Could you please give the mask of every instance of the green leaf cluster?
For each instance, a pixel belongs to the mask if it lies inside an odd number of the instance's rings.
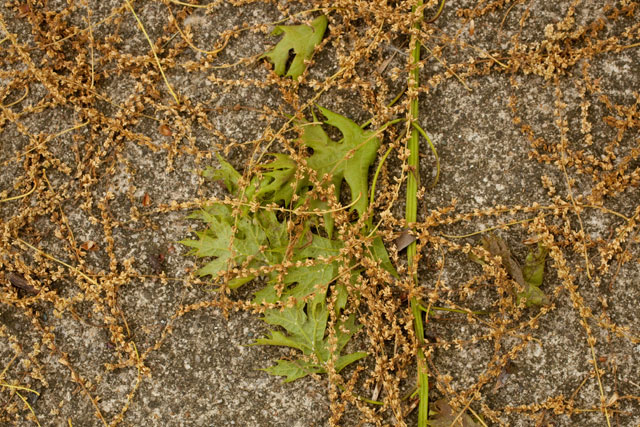
[[[284,346],[299,350],[300,354],[297,359],[278,360],[277,364],[264,370],[272,374],[284,376],[288,382],[310,374],[323,373],[332,356],[329,341],[330,332],[337,338],[334,368],[338,371],[367,355],[361,351],[343,355],[344,346],[359,329],[353,316],[338,321],[333,330],[328,331],[329,308],[327,298],[334,297],[335,319],[340,319],[348,299],[345,285],[337,280],[340,259],[353,265],[355,261],[338,258],[344,243],[331,237],[334,218],[324,215],[324,228],[320,228],[306,216],[295,216],[295,208],[307,202],[313,208],[327,207],[327,201],[314,199],[313,184],[307,174],[297,174],[299,166],[289,155],[273,154],[271,161],[258,166],[243,189],[240,184],[241,174],[219,155],[220,169],[207,168],[203,173],[206,178],[223,182],[227,189],[237,201],[245,202],[235,211],[229,204],[219,202],[206,206],[190,216],[204,222],[207,228],[196,233],[196,239],[181,241],[191,249],[191,254],[208,261],[196,272],[201,276],[211,276],[216,283],[232,269],[239,271],[255,271],[264,266],[280,267],[262,277],[266,285],[254,293],[254,303],[270,306],[264,313],[264,321],[273,327],[268,336],[257,340],[255,344]],[[339,197],[342,185],[345,181],[351,190],[352,209],[362,216],[367,209],[368,173],[380,143],[374,132],[364,130],[347,118],[320,107],[326,124],[338,128],[344,137],[339,141],[332,141],[319,123],[297,123],[304,128],[299,143],[313,151],[306,161],[307,168],[313,170],[323,186]],[[384,268],[395,273],[381,239],[376,237],[368,250],[369,255],[380,260]],[[233,277],[227,284],[231,288],[239,287],[255,278],[253,274],[245,273]],[[268,207],[275,204],[293,209],[290,215],[277,214]],[[286,221],[297,221],[298,237],[290,237]],[[354,267],[349,280],[354,281],[359,273]],[[248,203],[258,203],[259,209],[249,209]],[[293,194],[298,196],[295,204]]]

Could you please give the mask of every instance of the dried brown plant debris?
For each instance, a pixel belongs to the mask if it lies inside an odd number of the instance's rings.
[[[504,109],[529,145],[531,167],[545,167],[535,185],[548,196],[527,204],[462,210],[449,201],[427,208],[416,224],[406,224],[398,214],[401,190],[407,176],[404,127],[388,127],[381,135],[380,156],[390,147],[393,155],[382,167],[371,212],[400,276],[392,280],[379,263],[362,256],[368,244],[346,210],[335,211],[336,233],[346,244],[340,259],[359,258],[362,274],[355,282],[343,281],[351,292],[346,307],[363,328],[354,344],[370,355],[362,364],[338,374],[329,366],[332,423],[412,424],[415,349],[409,298],[417,295],[425,306],[432,394],[453,414],[477,413],[472,422],[501,425],[533,421],[543,426],[568,416],[571,421],[590,414],[589,422],[626,424],[638,411],[638,376],[620,377],[626,355],[606,358],[607,349],[639,344],[638,319],[614,309],[632,289],[622,277],[638,270],[640,95],[617,96],[596,64],[639,49],[638,2],[624,0],[601,7],[575,0],[559,10],[540,2],[480,0],[446,8],[436,22],[414,30],[408,1],[213,2],[191,7],[180,1],[130,2],[149,37],[148,43],[126,3],[7,1],[0,9],[0,130],[3,134],[0,153],[0,320],[0,389],[0,423],[17,424],[32,420],[66,423],[74,403],[41,407],[51,391],[49,369],[77,386],[76,396],[101,425],[121,424],[151,372],[148,362],[187,313],[217,306],[232,315],[234,310],[265,311],[263,307],[232,294],[177,301],[172,313],[162,313],[164,326],[147,340],[135,321],[135,309],[123,309],[123,295],[140,283],[183,283],[186,290],[206,285],[188,272],[157,260],[164,252],[132,247],[126,233],[162,233],[161,225],[211,200],[212,192],[205,184],[184,195],[145,181],[138,156],[154,156],[154,167],[169,176],[215,163],[212,148],[229,156],[248,178],[269,152],[279,151],[303,163],[309,154],[296,143],[294,120],[312,120],[311,111],[318,102],[377,129],[394,118],[405,116],[411,96],[430,97],[450,81],[475,91],[487,76],[506,76],[513,97]],[[574,317],[580,343],[589,351],[585,378],[566,392],[527,401],[506,401],[498,396],[506,378],[519,378],[507,370],[544,342],[543,330],[559,312]],[[468,253],[481,252],[479,240],[467,235],[492,227],[517,249],[519,236],[538,239],[551,251],[543,283],[551,305],[536,309],[519,307],[512,296],[513,282],[498,261],[480,267],[468,261]],[[272,41],[268,35],[275,25],[309,23],[320,14],[328,16],[328,32],[297,81],[281,79],[259,58]],[[80,326],[104,332],[109,357],[88,367],[75,359],[75,343],[61,339]],[[399,233],[410,228],[418,243],[419,288],[406,279],[406,263],[392,245]],[[388,106],[405,89],[409,67],[407,40],[413,33],[425,46],[420,64],[425,84]],[[265,20],[245,14],[206,33],[202,25],[228,10],[265,10]],[[528,85],[538,85],[549,114],[543,120],[533,115],[524,95]],[[447,362],[472,354],[474,371],[450,371]],[[114,372],[126,372],[131,383],[120,390],[109,381]],[[251,130],[225,125],[219,117],[237,115]],[[251,37],[265,44],[253,50],[241,41]],[[333,193],[325,192],[330,208],[341,206]],[[426,2],[425,17],[438,8],[437,1]],[[501,29],[501,41],[481,35]],[[606,232],[595,229],[590,221],[605,222]],[[289,231],[293,237],[302,231],[294,223]],[[541,11],[552,10],[556,20],[547,19]]]

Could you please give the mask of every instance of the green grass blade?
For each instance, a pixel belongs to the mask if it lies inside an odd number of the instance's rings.
[[[419,132],[414,124],[417,120],[419,115],[418,99],[416,95],[411,101],[410,107],[411,123],[411,134],[408,143],[408,148],[410,152],[408,160],[409,172],[407,187],[406,210],[405,217],[408,224],[415,223],[417,219],[417,197],[419,170]],[[424,326],[422,320],[422,315],[417,298],[412,297],[410,303],[414,321],[414,331],[416,335],[419,397],[418,418],[418,427],[426,427],[428,423],[428,374],[425,356],[423,351],[424,337]],[[414,88],[419,88],[419,66],[421,45],[415,35],[412,39],[413,48],[412,53],[412,66],[410,81]],[[416,254],[416,243],[412,242],[407,248],[407,254],[410,271],[413,270],[414,258]],[[423,0],[418,0],[412,9],[413,13],[423,4]],[[414,25],[416,29],[420,28],[422,19],[418,19]],[[417,274],[412,272],[414,282],[417,286]]]

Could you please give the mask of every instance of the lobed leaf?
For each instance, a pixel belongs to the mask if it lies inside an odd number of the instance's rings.
[[[265,312],[264,319],[269,324],[282,327],[286,330],[286,334],[276,330],[270,331],[270,336],[256,340],[255,345],[273,345],[291,347],[299,350],[306,356],[312,356],[318,363],[310,362],[305,358],[293,361],[287,360],[279,360],[276,365],[266,369],[270,374],[286,376],[285,382],[292,381],[312,373],[326,373],[325,366],[331,356],[329,349],[328,337],[325,337],[328,314],[324,293],[308,303],[300,303],[295,306],[282,309],[270,309]],[[359,330],[359,326],[355,326],[355,316],[350,316],[346,321],[339,324],[335,329],[337,340],[337,352],[340,353],[353,334]],[[338,372],[347,366],[367,356],[366,352],[356,352],[338,357],[335,368]]]
[[[256,199],[270,203],[281,203],[288,206],[291,203],[293,195],[296,189],[300,187],[302,183],[295,183],[295,174],[297,167],[296,163],[292,158],[287,155],[281,154],[274,154],[275,160],[260,167],[267,172],[263,172],[261,181],[256,185],[257,189],[255,196]]]
[[[326,184],[333,185],[333,189],[336,199],[340,196],[342,182],[346,180],[351,192],[351,200],[354,204],[353,208],[362,216],[367,209],[368,175],[369,168],[375,160],[380,142],[373,131],[365,131],[353,121],[341,115],[324,108],[318,107],[326,119],[325,123],[339,129],[343,136],[342,140],[338,142],[332,141],[320,125],[305,125],[301,140],[302,144],[312,149],[313,153],[307,161],[308,166],[318,173],[318,177],[331,176],[331,181]],[[331,235],[333,227],[333,218],[331,214],[324,214],[326,231]],[[326,203],[316,202],[314,207],[326,208]]]
[[[312,21],[311,26],[306,25],[284,26],[276,26],[271,35],[277,35],[284,34],[283,38],[277,43],[275,47],[261,56],[266,57],[274,64],[274,70],[279,77],[284,75],[296,79],[302,75],[306,67],[305,61],[311,58],[316,47],[322,39],[326,30],[328,23],[326,16],[320,16]],[[295,55],[287,71],[287,64],[292,49]]]
[[[215,169],[211,167],[207,167],[203,172],[203,176],[211,180],[221,180],[224,182],[227,189],[230,193],[237,196],[238,194],[238,182],[241,176],[240,173],[235,170],[231,164],[227,162],[216,152],[216,156],[220,164],[220,169]]]
[[[192,249],[190,254],[202,258],[213,258],[196,272],[200,276],[211,276],[215,279],[230,268],[247,263],[248,268],[257,268],[264,265],[273,265],[281,262],[288,243],[288,237],[285,223],[279,222],[272,211],[262,210],[255,214],[235,219],[231,207],[221,204],[214,204],[194,213],[190,217],[204,221],[208,225],[204,231],[196,232],[197,239],[184,239],[180,243]],[[235,278],[233,287],[237,287],[251,280],[252,276]],[[238,226],[234,236],[233,225]],[[232,186],[238,181],[230,181]]]
[[[306,361],[298,360],[294,361],[282,360],[278,360],[276,365],[263,369],[262,370],[272,375],[281,376],[285,376],[284,382],[291,382],[310,374],[325,373],[324,369],[316,365]]]
[[[338,268],[337,263],[319,262],[313,265],[292,266],[287,271],[282,282],[285,286],[280,296],[276,290],[277,283],[275,276],[269,281],[269,285],[256,292],[253,302],[257,304],[266,303],[275,303],[280,300],[286,301],[293,297],[299,300],[312,294],[317,291],[326,292],[328,285],[335,278]],[[302,243],[302,247],[295,249],[291,261],[300,261],[322,257],[328,257],[338,254],[341,243],[310,233],[311,237],[310,243]]]

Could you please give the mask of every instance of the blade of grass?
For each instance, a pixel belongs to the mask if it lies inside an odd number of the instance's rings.
[[[369,206],[373,206],[375,199],[375,193],[376,185],[381,169],[385,162],[393,147],[389,147],[379,162],[377,167],[373,178],[371,187],[370,196]],[[371,217],[368,222],[371,223]]]
[[[436,13],[433,17],[426,21],[426,23],[432,23],[436,21],[438,19],[442,12],[444,8],[446,0],[441,0],[439,7]]]
[[[4,387],[16,390],[21,390],[30,392],[35,394],[39,396],[41,394],[40,393],[34,390],[27,387],[15,385],[13,385],[2,382],[1,384],[0,382],[0,387]]]
[[[22,400],[25,405],[29,410],[33,416],[34,417],[34,421],[38,427],[42,426],[41,425],[38,420],[34,410],[27,400],[21,393],[17,392],[16,391],[17,396]]]
[[[363,397],[358,395],[353,395],[355,398],[363,402],[365,402],[373,405],[382,406],[384,405],[384,402],[379,401],[366,398]],[[339,387],[342,391],[346,391],[346,389],[343,385],[339,384],[338,385],[338,389]]]
[[[27,192],[17,196],[9,197],[4,199],[0,199],[0,203],[10,202],[8,201],[16,200],[27,197],[34,192],[37,186],[37,181],[34,180],[34,183],[32,188]]]
[[[424,326],[422,320],[422,312],[417,298],[413,296],[410,300],[411,311],[414,318],[414,331],[416,336],[419,404],[418,409],[418,427],[426,427],[428,422],[428,376],[426,360],[423,348],[424,344]],[[408,225],[417,221],[417,197],[419,165],[419,132],[415,126],[410,126],[411,135],[408,143],[409,155],[408,162],[409,168],[413,173],[408,174],[405,218]],[[418,38],[414,33],[411,40],[412,46],[411,67],[409,83],[415,90],[419,87],[419,68],[421,44]],[[416,255],[416,243],[412,242],[407,248],[407,254],[409,269],[412,273],[415,287],[417,284],[417,275],[414,264],[414,259]],[[417,95],[410,100],[410,119],[412,124],[417,121],[419,114],[418,100]],[[417,0],[412,9],[414,15],[423,4],[423,0]],[[413,24],[414,29],[419,30],[421,26],[422,16]]]

